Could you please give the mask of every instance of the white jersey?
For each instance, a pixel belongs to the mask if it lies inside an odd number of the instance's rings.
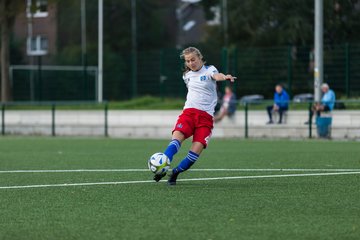
[[[185,104],[184,109],[193,108],[204,111],[213,116],[215,107],[217,103],[217,99],[216,82],[213,78],[213,75],[219,71],[213,66],[207,66],[203,65],[201,69],[197,71],[189,71],[185,74],[183,76],[184,81],[188,89],[187,98]]]

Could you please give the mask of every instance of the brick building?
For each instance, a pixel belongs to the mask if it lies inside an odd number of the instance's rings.
[[[50,62],[50,57],[56,54],[57,48],[56,49],[57,31],[57,8],[56,3],[50,3],[46,0],[34,0],[36,1],[26,0],[26,10],[18,15],[15,20],[14,29],[14,36],[16,40],[22,43],[21,51],[24,57],[24,62],[31,62],[31,56],[43,56],[43,62]]]

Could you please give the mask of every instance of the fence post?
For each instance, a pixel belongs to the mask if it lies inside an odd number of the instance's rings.
[[[162,100],[164,100],[165,94],[165,90],[164,86],[166,78],[166,77],[163,72],[164,72],[164,51],[162,48],[160,51],[160,74],[159,78],[160,88],[159,87],[160,91],[160,95]]]
[[[349,47],[349,43],[346,43],[345,46],[345,78],[345,86],[346,96],[349,97],[350,97],[350,87],[349,83],[350,77],[350,70]]]
[[[222,59],[222,72],[226,73],[227,75],[228,71],[228,50],[225,46],[224,48],[223,46],[221,54],[222,56],[221,55]]]
[[[104,136],[107,137],[108,137],[108,104],[106,101],[104,108]]]
[[[55,103],[53,103],[51,108],[52,116],[52,129],[51,127],[52,136],[54,137],[56,136],[55,127],[55,106],[56,108]]]
[[[308,138],[311,139],[312,137],[312,102],[309,102],[308,111],[309,109],[308,113],[309,117],[308,132],[309,132]]]
[[[288,49],[288,72],[287,76],[288,80],[288,91],[290,96],[292,96],[292,80],[293,76],[292,67],[293,69],[292,64],[292,46],[289,46]]]
[[[233,65],[232,74],[234,74],[234,76],[238,76],[238,49],[236,46],[233,51]]]
[[[5,135],[5,104],[2,104],[2,130],[1,131],[2,135]]]
[[[133,50],[131,54],[131,78],[132,98],[138,97],[137,96],[137,53],[136,49],[135,51]]]
[[[248,136],[248,104],[249,103],[245,102],[245,137],[247,140]]]
[[[221,50],[221,62],[222,72],[226,74],[230,73],[229,72],[229,53],[228,48],[224,47]],[[220,92],[224,92],[225,84],[220,84],[218,89]]]
[[[83,73],[83,78],[84,90],[83,94],[84,92],[84,99],[88,100],[89,98],[89,87],[87,73],[87,54],[85,53],[83,53],[82,56]]]
[[[39,90],[38,95],[38,100],[41,101],[42,101],[43,96],[42,91],[42,57],[40,56],[38,56],[38,92]]]

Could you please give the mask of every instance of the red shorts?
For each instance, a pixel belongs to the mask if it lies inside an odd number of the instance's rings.
[[[188,137],[193,136],[193,142],[199,142],[203,144],[205,148],[206,148],[210,139],[213,127],[213,117],[206,112],[193,108],[188,108],[190,109],[185,109],[179,117],[172,132],[179,131],[184,134],[185,138],[190,138]]]

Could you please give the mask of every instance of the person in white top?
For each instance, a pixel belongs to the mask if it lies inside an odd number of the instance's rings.
[[[168,157],[170,162],[173,160],[173,156],[177,153],[180,148],[183,141],[193,135],[192,145],[186,157],[181,161],[177,167],[173,168],[168,181],[168,185],[175,185],[179,173],[187,170],[196,162],[204,148],[206,148],[212,132],[213,126],[213,120],[214,110],[217,102],[216,81],[224,81],[229,80],[233,83],[236,78],[229,74],[219,73],[217,69],[213,66],[206,66],[201,53],[196,47],[188,47],[182,51],[180,56],[184,61],[185,70],[184,68],[183,78],[188,90],[187,96],[183,112],[179,117],[172,132],[172,139],[164,153]],[[165,173],[154,176],[154,180],[158,182],[167,174]]]
[[[232,90],[233,89],[229,86],[226,86],[225,89],[225,95],[223,96],[222,103],[221,107],[218,113],[214,118],[215,123],[219,122],[226,116],[228,116],[230,118],[232,118],[233,117],[236,110],[236,97]]]

